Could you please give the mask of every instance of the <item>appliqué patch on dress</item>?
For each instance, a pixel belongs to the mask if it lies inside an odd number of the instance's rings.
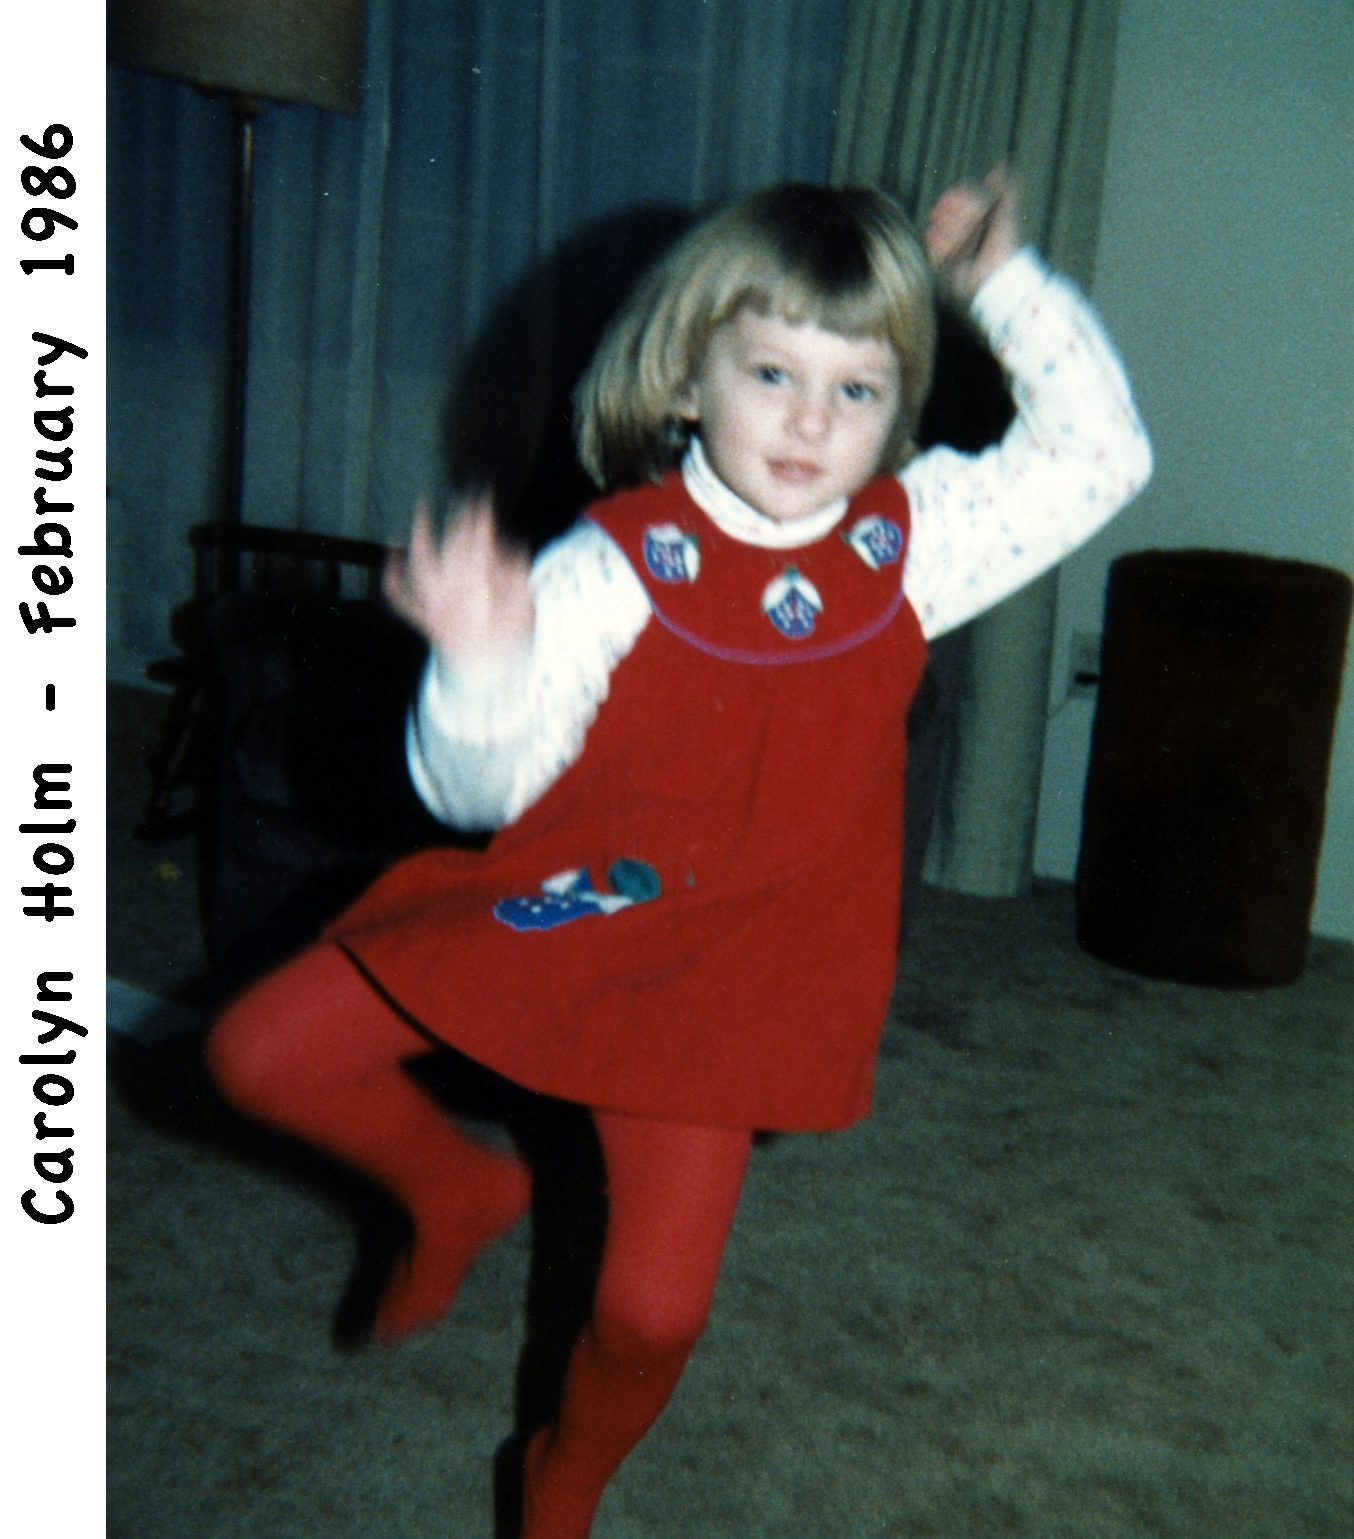
[[[816,587],[794,567],[789,567],[766,587],[762,596],[762,609],[776,629],[787,639],[798,640],[810,636],[815,628],[817,617],[823,610],[824,604]]]
[[[621,859],[613,863],[607,872],[611,892],[598,893],[586,868],[576,868],[559,873],[543,882],[539,893],[513,896],[499,900],[493,907],[494,918],[520,932],[545,930],[593,915],[608,915],[660,896],[661,883],[656,871],[641,860]]]
[[[900,560],[903,548],[902,531],[897,524],[881,515],[875,514],[860,518],[845,535],[848,544],[873,571]]]
[[[651,575],[660,582],[676,584],[694,582],[699,573],[700,560],[698,542],[695,536],[685,532],[672,523],[650,527],[644,531],[643,553],[646,566]]]

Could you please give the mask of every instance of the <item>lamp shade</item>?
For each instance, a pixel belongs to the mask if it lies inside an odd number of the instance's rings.
[[[356,112],[364,0],[109,0],[107,33],[109,59],[121,65],[182,77],[203,86],[343,111]]]

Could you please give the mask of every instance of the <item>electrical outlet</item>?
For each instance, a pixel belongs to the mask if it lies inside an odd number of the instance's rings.
[[[1100,679],[1101,638],[1097,633],[1077,632],[1071,638],[1068,672],[1067,698],[1093,698],[1097,691]]]

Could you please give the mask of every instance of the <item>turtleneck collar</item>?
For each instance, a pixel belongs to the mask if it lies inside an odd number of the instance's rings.
[[[740,497],[721,480],[710,465],[699,438],[693,434],[681,467],[683,482],[690,496],[722,532],[743,543],[770,549],[792,549],[812,544],[829,533],[842,518],[848,505],[847,498],[838,498],[821,509],[794,520],[782,523],[765,516]]]

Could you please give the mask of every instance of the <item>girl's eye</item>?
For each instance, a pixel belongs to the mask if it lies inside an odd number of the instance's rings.
[[[782,383],[786,378],[785,371],[778,366],[770,365],[758,365],[755,371],[757,379],[762,383],[772,385]]]
[[[874,398],[877,393],[872,386],[858,381],[849,381],[842,386],[843,392],[847,399],[853,402],[867,401]]]

